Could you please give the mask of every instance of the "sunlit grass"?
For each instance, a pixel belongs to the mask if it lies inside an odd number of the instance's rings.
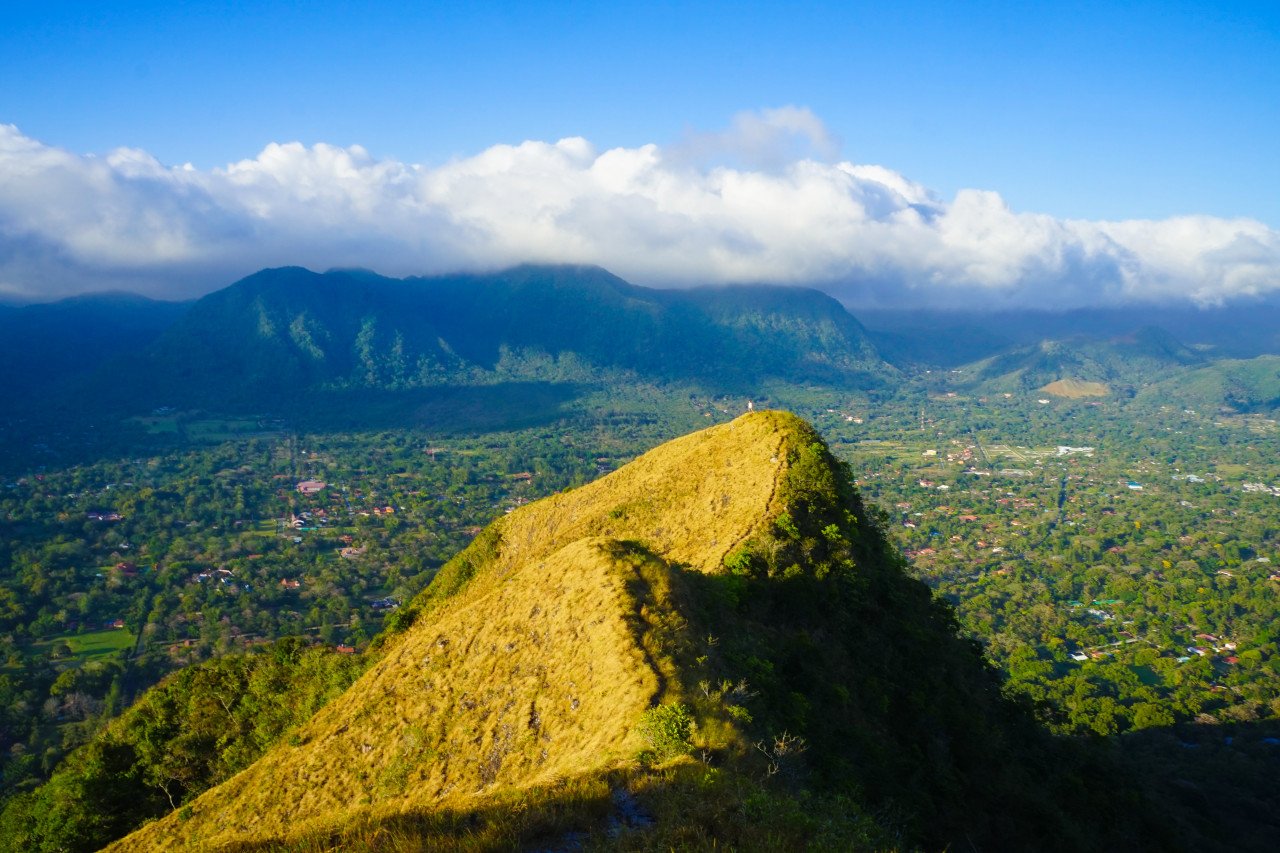
[[[424,612],[404,634],[388,641],[383,658],[349,690],[253,766],[177,812],[125,839],[116,849],[153,850],[188,845],[282,843],[377,827],[357,844],[386,849],[420,849],[376,840],[410,812],[424,825],[449,824],[447,849],[490,849],[526,832],[516,816],[527,808],[494,806],[494,798],[534,797],[539,822],[563,813],[595,814],[606,791],[599,774],[637,769],[636,756],[646,745],[635,728],[647,707],[679,699],[679,680],[665,651],[673,629],[669,563],[704,572],[722,572],[724,556],[767,525],[778,510],[778,483],[787,463],[786,444],[801,423],[789,414],[759,413],[664,445],[599,481],[519,509],[499,521],[447,566],[416,606]],[[491,813],[483,831],[454,827],[448,815]],[[714,730],[720,744],[701,741],[705,748],[730,743],[732,731]]]

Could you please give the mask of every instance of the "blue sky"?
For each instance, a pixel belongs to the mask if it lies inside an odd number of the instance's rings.
[[[656,144],[672,152],[725,131],[742,115],[784,107],[804,108],[825,127],[817,158],[883,166],[949,201],[964,189],[995,190],[1011,210],[1070,220],[1132,220],[1194,215],[1258,220],[1274,234],[1280,215],[1280,3],[891,3],[788,4],[394,3],[65,3],[7,1],[0,9],[0,123],[15,125],[22,137],[72,154],[105,154],[120,147],[143,149],[164,165],[210,170],[257,155],[270,143],[358,145],[373,159],[437,167],[500,145],[584,136],[598,151]],[[710,159],[737,166],[741,151],[729,150]]]

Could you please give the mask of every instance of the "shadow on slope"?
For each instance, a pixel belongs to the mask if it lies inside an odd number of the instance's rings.
[[[473,434],[530,427],[552,423],[565,416],[567,406],[588,391],[587,387],[579,384],[529,381],[497,383],[486,385],[448,385],[404,391],[385,391],[373,389],[328,390],[315,392],[305,399],[289,404],[284,411],[290,422],[309,431],[361,431],[416,427],[436,432]]]
[[[1280,739],[1280,723],[1273,720],[1204,725],[1190,724],[1132,732],[1112,741],[1120,760],[1140,779],[1150,799],[1168,804],[1164,817],[1191,849],[1203,851],[1272,851],[1280,849]]]
[[[269,426],[234,435],[240,439],[287,429],[309,432],[372,432],[413,427],[435,433],[476,435],[552,424],[570,415],[570,406],[592,390],[588,386],[572,383],[515,381],[483,385],[438,386],[411,390],[351,389],[318,390],[301,397],[277,396],[269,401],[270,409],[234,405],[218,410],[184,410],[164,416],[186,422],[259,421]],[[0,419],[0,471],[19,471],[44,466],[64,466],[215,443],[228,437],[223,432],[199,433],[178,428],[168,431],[150,431],[146,425],[151,416],[139,417],[135,409],[109,406],[105,401],[110,389],[92,391],[105,399],[102,408],[92,405],[83,408],[71,399],[9,419]]]

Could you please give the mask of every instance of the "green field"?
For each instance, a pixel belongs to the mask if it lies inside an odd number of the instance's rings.
[[[106,629],[99,631],[82,634],[75,634],[56,637],[46,642],[49,647],[65,641],[77,659],[82,662],[106,659],[111,657],[121,650],[131,649],[135,643],[135,636],[127,629]]]
[[[140,424],[150,435],[178,435],[178,417],[174,415],[163,416],[139,417],[130,418],[129,421]]]

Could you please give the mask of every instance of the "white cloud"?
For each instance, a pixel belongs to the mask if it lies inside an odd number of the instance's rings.
[[[39,298],[118,287],[155,294],[187,296],[213,289],[266,265],[364,266],[395,275],[496,268],[525,261],[596,263],[638,283],[664,285],[747,281],[818,285],[851,299],[935,304],[985,298],[1007,303],[1063,306],[1132,300],[1186,299],[1206,303],[1280,289],[1280,233],[1257,221],[1196,216],[1155,221],[1093,222],[1012,211],[996,192],[967,188],[948,201],[886,167],[840,162],[836,140],[810,111],[790,107],[740,115],[724,133],[688,137],[676,145],[597,150],[582,138],[498,146],[434,168],[376,159],[359,146],[271,144],[256,157],[210,171],[165,166],[143,151],[122,148],[104,157],[80,156],[38,143],[12,126],[0,125],[0,290]]]
[[[713,163],[738,164],[750,169],[776,172],[801,159],[835,160],[839,152],[840,144],[818,117],[806,108],[787,106],[779,108],[742,112],[734,116],[728,129],[718,132],[688,133],[682,141],[666,150],[668,160],[703,166]]]

